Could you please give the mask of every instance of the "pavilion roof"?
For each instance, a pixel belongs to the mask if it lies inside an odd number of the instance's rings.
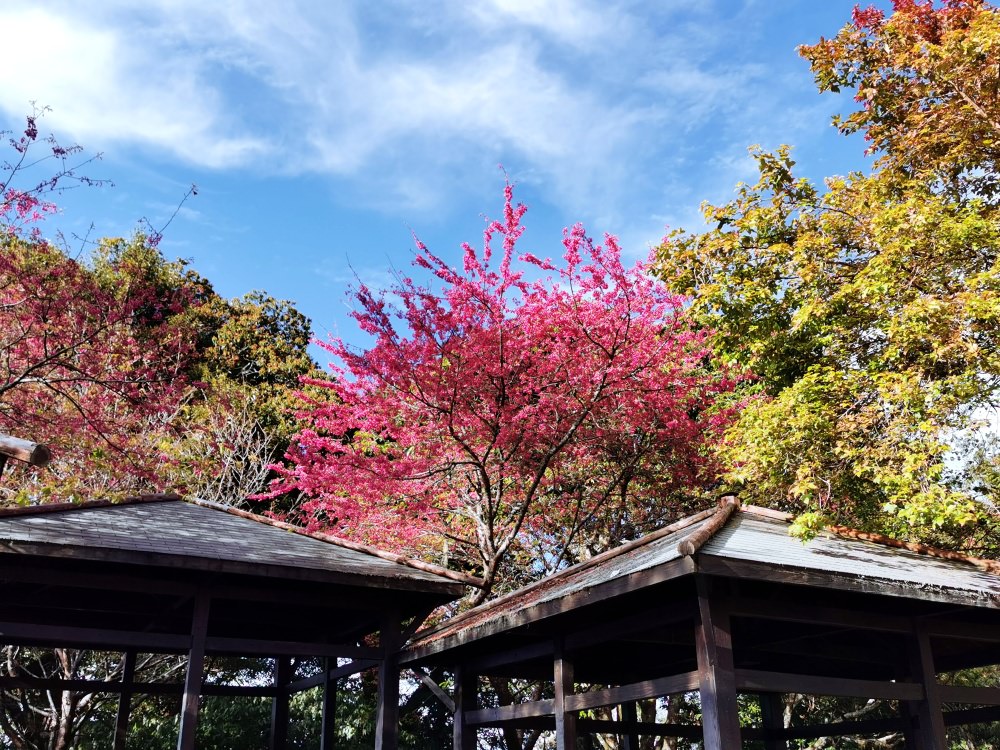
[[[477,579],[328,535],[311,534],[287,524],[202,500],[185,501],[175,495],[151,495],[116,503],[100,501],[80,504],[47,505],[0,510],[0,551],[60,558],[109,561],[228,573],[262,575],[380,588],[401,589],[459,595]]]
[[[476,607],[432,629],[420,631],[410,643],[404,661],[416,659],[489,636],[509,631],[635,590],[696,572],[941,602],[1000,610],[1000,568],[999,563],[838,527],[821,532],[807,543],[789,535],[790,515],[751,506],[740,507],[734,499],[727,499],[719,507],[685,518],[653,534],[597,556],[505,596]]]

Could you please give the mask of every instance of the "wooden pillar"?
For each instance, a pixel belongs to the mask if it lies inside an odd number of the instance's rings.
[[[921,623],[915,622],[910,645],[912,675],[922,684],[924,692],[923,700],[911,704],[911,712],[916,720],[912,734],[917,750],[947,750],[945,729],[939,688],[937,681],[932,648],[929,636]]]
[[[276,693],[272,699],[272,708],[269,741],[269,750],[286,750],[289,720],[289,704],[290,696],[287,686],[291,682],[293,671],[290,657],[279,657],[275,659],[274,672],[274,685],[276,689]]]
[[[696,579],[699,616],[695,632],[697,662],[699,674],[704,750],[737,750],[742,746],[736,694],[731,628],[729,617],[712,588],[710,581],[699,575]]]
[[[195,746],[201,687],[204,667],[205,645],[207,634],[210,604],[210,596],[205,592],[199,592],[195,597],[192,621],[191,640],[184,686],[181,713],[180,727],[177,750],[194,750]]]
[[[399,693],[399,679],[398,652],[401,645],[401,633],[399,616],[394,614],[385,618],[380,633],[380,644],[383,652],[378,671],[378,693],[377,697],[375,750],[397,750],[398,741]]]
[[[331,678],[330,670],[337,666],[336,659],[327,659],[323,661],[326,673],[323,688],[322,724],[320,750],[334,750],[336,739],[336,719],[337,681]]]
[[[464,667],[459,666],[454,671],[455,686],[455,694],[454,698],[455,708],[453,716],[453,750],[475,750],[477,743],[476,729],[467,725],[465,721],[465,712],[476,708],[478,704],[478,675],[468,671]]]
[[[764,750],[787,750],[787,742],[783,739],[769,738],[766,734],[768,730],[780,731],[784,729],[784,706],[781,694],[777,693],[766,693],[760,695],[763,728],[765,732]]]
[[[554,710],[556,741],[556,750],[576,750],[577,730],[577,711],[566,711],[566,697],[575,693],[574,675],[572,662],[565,654],[562,640],[556,642],[554,664]]]
[[[116,720],[113,744],[113,750],[125,750],[128,732],[132,692],[137,655],[134,650],[125,651],[122,678],[122,690],[119,696],[119,702]]]
[[[620,706],[622,721],[630,724],[634,724],[638,722],[638,714],[635,701],[630,701]],[[629,730],[625,733],[622,739],[622,746],[623,750],[639,750],[639,737],[637,732]]]

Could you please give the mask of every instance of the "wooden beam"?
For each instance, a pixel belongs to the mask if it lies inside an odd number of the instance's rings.
[[[134,695],[184,695],[184,683],[154,682],[134,682],[129,685],[116,681],[104,681],[79,679],[69,680],[23,676],[14,677],[3,675],[0,679],[0,688],[81,692],[92,693],[107,693],[119,695],[126,691]],[[209,684],[202,683],[201,696],[240,697],[272,697],[275,693],[273,686],[252,686]]]
[[[370,659],[381,659],[381,648],[366,647],[355,644],[334,644],[318,642],[302,642],[223,637],[211,637],[207,639],[206,647],[207,653],[220,654],[271,656],[332,657]]]
[[[287,744],[289,717],[289,694],[287,687],[293,675],[292,663],[290,657],[277,657],[274,664],[274,683],[275,693],[272,699],[272,706],[269,739],[269,750],[286,750]]]
[[[759,696],[762,718],[762,725],[764,736],[764,750],[787,750],[787,743],[781,733],[784,729],[784,706],[781,694],[775,693],[764,693]]]
[[[553,709],[555,720],[556,750],[576,750],[577,730],[577,711],[567,705],[567,701],[572,698],[575,690],[573,663],[570,657],[566,654],[564,644],[560,641],[556,642],[553,664],[554,680],[554,694]]]
[[[455,714],[456,706],[455,701],[436,681],[433,677],[422,669],[418,668],[410,669],[417,677],[451,714]]]
[[[188,661],[185,679],[177,750],[194,750],[195,746],[201,687],[204,667],[205,649],[209,618],[210,598],[207,593],[201,592],[194,598],[191,633],[191,645],[188,655]]]
[[[455,689],[453,720],[453,750],[475,750],[477,746],[477,734],[475,726],[467,717],[475,713],[478,705],[478,675],[465,666],[460,664],[454,671]]]
[[[603,690],[574,694],[567,697],[566,705],[569,709],[577,711],[617,705],[622,703],[697,690],[700,684],[700,671],[684,673],[630,684]]]
[[[921,699],[911,704],[917,719],[914,735],[916,740],[917,750],[947,750],[945,726],[943,721],[941,696],[937,680],[932,647],[929,636],[920,623],[914,623],[914,628],[911,638],[911,674],[919,681],[923,688]]]
[[[621,734],[622,750],[640,750],[639,741],[639,733],[631,728],[632,725],[638,725],[638,715],[635,701],[630,700],[623,703],[620,708],[621,716],[621,723],[622,727],[617,729],[617,732]],[[585,726],[581,726],[581,730],[593,731]],[[627,724],[631,726],[627,729],[623,728]]]
[[[975,708],[949,711],[944,713],[944,722],[946,726],[958,726],[970,724],[1000,721],[1000,706],[991,706],[987,707]]]
[[[509,665],[543,658],[550,659],[554,652],[551,640],[542,641],[544,642],[510,648],[463,660],[463,664],[468,668],[473,670],[478,674],[488,674],[490,670]]]
[[[124,659],[121,682],[122,686],[119,696],[119,703],[116,718],[113,750],[125,750],[128,730],[131,705],[131,701],[137,655],[134,650],[127,650],[124,655]]]
[[[553,699],[542,699],[540,700],[491,708],[483,708],[464,712],[465,724],[475,726],[496,726],[508,721],[531,717],[548,716],[553,716]]]
[[[327,673],[322,673],[298,680],[289,684],[287,689],[289,693],[296,693],[326,684],[330,680],[336,681],[344,677],[353,675],[378,665],[379,661],[371,659],[354,659],[346,664],[329,669]],[[326,662],[336,664],[336,659],[327,656]]]
[[[336,714],[337,692],[337,679],[334,675],[336,668],[336,660],[324,659],[324,670],[322,676],[324,680],[323,687],[320,750],[333,750],[336,742]]]
[[[388,613],[383,619],[380,631],[380,648],[383,654],[378,669],[378,681],[376,715],[375,750],[397,750],[398,741],[399,691],[399,673],[398,652],[402,644],[399,617],[398,613]]]
[[[648,736],[663,737],[672,737],[696,740],[702,740],[702,729],[700,725],[686,724],[624,721],[618,722],[609,720],[580,718],[578,722],[578,727],[581,733],[596,734],[624,734],[628,737]],[[625,745],[622,750],[627,750]]]
[[[918,683],[863,680],[757,670],[737,669],[735,673],[737,689],[743,692],[763,693],[761,692],[796,693],[845,697],[858,697],[903,700],[918,700],[922,698],[923,688]]]
[[[937,689],[942,703],[959,703],[990,706],[1000,706],[1000,687],[980,687],[949,685],[939,685]]]
[[[191,636],[187,634],[164,634],[100,629],[61,625],[44,625],[25,623],[0,622],[0,642],[9,643],[24,643],[30,645],[68,647],[74,646],[89,647],[131,648],[158,653],[182,653],[189,650],[191,645]]]
[[[718,594],[713,589],[712,582],[700,575],[696,578],[699,609],[699,620],[695,628],[696,654],[698,667],[704,741],[704,750],[730,750],[741,747],[740,723],[737,702],[737,687],[734,669],[732,636],[729,615],[720,605]]]
[[[43,467],[48,464],[51,459],[51,452],[47,446],[4,434],[0,434],[0,456],[12,458],[39,467]]]

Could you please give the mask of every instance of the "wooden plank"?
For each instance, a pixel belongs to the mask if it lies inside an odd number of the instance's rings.
[[[747,740],[771,738],[782,743],[779,747],[787,747],[786,742],[792,740],[806,740],[824,737],[854,736],[867,734],[900,732],[904,731],[908,723],[903,717],[890,717],[886,718],[846,721],[804,726],[795,726],[778,730],[763,730],[759,732],[752,730],[743,730]]]
[[[324,659],[323,684],[323,695],[321,727],[320,750],[333,750],[336,742],[336,714],[337,692],[337,679],[334,675],[336,668],[336,660]]]
[[[1000,706],[1000,687],[980,687],[949,685],[938,685],[938,692],[942,703],[959,703],[990,706]]]
[[[922,628],[920,623],[914,623],[914,630],[911,636],[911,672],[919,681],[923,688],[923,694],[920,700],[911,704],[915,710],[917,720],[914,735],[918,750],[947,750],[945,726],[943,720],[940,690],[937,681],[931,642],[926,630]]]
[[[131,701],[137,655],[134,650],[127,650],[124,655],[124,659],[121,682],[122,686],[119,696],[119,703],[117,711],[113,744],[113,750],[125,750],[128,730],[131,705]]]
[[[555,720],[556,750],[576,750],[577,732],[577,712],[567,705],[567,700],[573,697],[575,689],[573,662],[565,651],[564,644],[560,641],[556,643],[553,662],[554,682],[554,692],[553,709]]]
[[[865,680],[743,669],[735,669],[736,688],[743,692],[760,692],[799,693],[814,695],[891,699],[900,700],[920,700],[923,694],[923,688],[919,683]]]
[[[203,592],[195,596],[191,632],[191,647],[188,654],[188,660],[183,693],[177,750],[194,750],[195,746],[200,697],[200,690],[203,676],[206,638],[208,628],[210,605],[210,597]]]
[[[420,668],[411,670],[418,678],[445,707],[450,713],[454,714],[456,709],[455,701],[432,677]]]
[[[23,623],[0,622],[0,641],[7,643],[21,643],[40,646],[47,645],[62,647],[80,646],[89,647],[131,648],[158,653],[182,653],[190,648],[192,637],[188,634],[163,634],[89,628],[64,625],[46,625]]]
[[[296,693],[326,684],[330,680],[336,681],[342,678],[356,674],[377,665],[379,661],[372,659],[355,659],[345,665],[332,667],[327,673],[322,673],[290,683],[288,687],[288,693]],[[336,658],[326,657],[327,662],[336,664]]]
[[[289,717],[289,694],[287,687],[293,675],[292,665],[290,657],[280,657],[275,659],[274,670],[274,682],[275,694],[272,699],[272,706],[269,739],[269,750],[286,750],[287,744]]]
[[[640,722],[624,721],[619,722],[609,720],[580,718],[578,722],[578,728],[581,733],[596,734],[624,734],[631,737],[645,736],[656,737],[673,737],[694,740],[702,740],[702,729],[700,725],[669,723]]]
[[[454,670],[455,690],[453,720],[453,750],[475,750],[477,746],[477,732],[474,724],[469,722],[468,717],[477,710],[478,702],[478,675],[464,665],[460,665]]]
[[[397,750],[398,742],[399,690],[399,667],[397,654],[402,644],[399,617],[398,613],[388,613],[383,619],[380,631],[380,648],[383,654],[378,670],[375,742],[375,750]]]
[[[381,657],[380,649],[349,644],[336,644],[222,637],[211,637],[207,639],[206,647],[207,653],[249,656],[253,655],[274,657],[278,656],[331,657],[369,659],[375,660]]]
[[[464,712],[465,724],[475,726],[496,726],[506,721],[514,720],[522,718],[544,716],[553,716],[553,708],[554,704],[552,698],[492,708],[483,708]]]
[[[946,726],[957,726],[980,723],[1000,721],[1000,706],[990,706],[978,708],[966,709],[949,711],[944,713],[944,722]]]
[[[701,575],[696,580],[698,594],[699,618],[695,631],[696,651],[701,701],[704,750],[730,750],[741,747],[740,723],[737,702],[737,685],[734,671],[733,648],[730,623],[728,613],[720,606],[718,593],[714,591],[711,582]]]
[[[630,684],[603,690],[575,694],[567,697],[567,708],[578,711],[602,707],[614,706],[622,703],[697,690],[700,684],[700,673],[696,671],[684,673]]]
[[[732,617],[750,617],[764,620],[788,622],[881,631],[893,633],[910,633],[912,625],[909,619],[876,612],[868,612],[829,607],[802,606],[785,601],[778,602],[745,597],[733,597],[725,602]]]
[[[45,678],[0,676],[0,688],[38,690],[65,691],[92,693],[106,693],[119,695],[129,690],[133,695],[183,695],[184,683],[150,682],[134,682],[128,685],[115,681],[45,679]],[[203,683],[200,691],[202,696],[237,697],[272,697],[275,693],[273,686],[250,686]]]

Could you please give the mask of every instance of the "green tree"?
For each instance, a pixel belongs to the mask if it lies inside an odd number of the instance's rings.
[[[795,175],[787,147],[770,154],[752,148],[761,175],[755,185],[740,185],[733,202],[702,207],[710,230],[699,233],[675,232],[660,247],[658,272],[678,291],[691,295],[694,315],[717,332],[712,342],[718,355],[749,367],[759,379],[746,391],[743,413],[720,448],[731,481],[746,499],[797,509],[804,534],[829,519],[952,544],[995,545],[995,508],[982,482],[978,491],[959,450],[962,439],[989,446],[993,441],[980,418],[993,408],[1000,378],[1000,215],[996,200],[996,157],[1000,134],[996,118],[973,115],[981,109],[995,113],[998,99],[984,94],[997,75],[982,66],[984,56],[995,61],[1000,17],[983,2],[952,2],[941,8],[900,1],[888,20],[875,10],[860,10],[836,38],[801,50],[811,61],[820,90],[855,89],[863,108],[835,122],[847,133],[862,131],[879,157],[870,173],[827,178],[824,190]]]

